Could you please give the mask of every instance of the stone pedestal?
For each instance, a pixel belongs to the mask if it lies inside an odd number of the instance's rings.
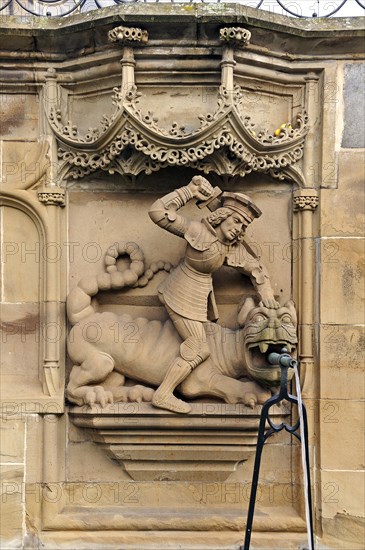
[[[70,411],[70,417],[75,425],[86,429],[95,443],[100,446],[115,460],[120,464],[134,481],[186,481],[219,482],[225,481],[236,469],[238,465],[247,461],[255,452],[261,407],[257,407],[253,410],[243,405],[233,405],[221,403],[194,403],[191,412],[187,415],[178,415],[161,409],[157,409],[146,403],[118,403],[102,409],[98,407],[73,407]],[[290,416],[290,410],[276,407],[272,415],[273,422],[280,423]]]

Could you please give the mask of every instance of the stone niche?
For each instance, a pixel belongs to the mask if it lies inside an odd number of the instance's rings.
[[[157,74],[153,60],[148,60],[148,45],[126,39],[126,27],[117,27],[108,34],[115,43],[112,53],[122,55],[122,80],[111,74],[99,94],[78,84],[77,92],[66,84],[59,86],[60,109],[46,105],[51,127],[58,141],[59,169],[67,189],[68,241],[73,247],[68,269],[68,286],[71,291],[85,275],[92,278],[105,271],[105,253],[112,244],[135,242],[145,254],[145,269],[155,263],[178,265],[187,243],[155,226],[147,215],[152,202],[189,182],[194,175],[203,174],[222,190],[246,193],[262,211],[262,216],[248,227],[245,240],[269,270],[274,294],[282,305],[293,297],[293,191],[302,185],[302,159],[307,127],[304,74],[295,84],[266,83],[257,75],[249,78],[245,71],[234,73],[235,55],[243,57],[250,35],[243,28],[245,39],[220,40],[224,48],[203,63],[194,53],[195,77],[183,59],[175,60],[178,78],[165,59],[163,75]],[[155,547],[143,538],[141,531],[152,530],[159,546],[168,546],[166,531],[173,530],[172,544],[183,544],[184,538],[200,531],[216,531],[217,539],[199,534],[205,546],[234,544],[244,523],[261,408],[205,396],[191,399],[192,412],[182,415],[137,402],[70,406],[68,412],[65,495],[76,486],[74,505],[66,502],[58,521],[83,525],[83,529],[131,530],[144,547]],[[257,531],[288,530],[298,542],[304,537],[305,523],[293,499],[297,474],[293,465],[299,448],[283,435],[268,445],[262,471],[264,486],[258,507]],[[168,316],[158,297],[158,287],[168,274],[162,269],[146,285],[97,292],[90,303],[96,312],[132,316],[114,338],[119,346],[138,346],[132,320],[143,317],[153,322],[165,322]],[[243,297],[256,295],[251,280],[231,267],[224,267],[213,275],[220,325],[229,332],[238,331],[237,308]],[[182,210],[188,218],[199,221],[210,212],[191,201]],[[291,420],[290,407],[274,408],[271,418],[277,423]],[[104,129],[91,135],[87,128],[98,123],[105,113]],[[115,264],[120,271],[129,266],[129,258],[119,257]],[[58,83],[58,72],[47,72],[47,85]],[[93,320],[84,330],[99,331]],[[69,119],[76,127],[72,132],[63,121]],[[258,81],[265,87],[262,95],[257,93]],[[127,378],[127,388],[137,382]],[[50,514],[50,530],[56,519]],[[117,111],[109,109],[112,99]],[[203,72],[207,62],[210,74]]]
[[[26,457],[18,460],[25,468],[24,548],[92,548],[215,550],[237,549],[243,543],[261,405],[209,395],[185,396],[192,410],[185,415],[154,407],[150,399],[133,398],[133,385],[147,382],[127,375],[124,387],[129,400],[104,404],[72,401],[68,388],[74,365],[66,351],[66,337],[74,320],[66,318],[66,299],[85,277],[93,281],[112,265],[104,262],[109,249],[133,242],[144,252],[146,280],[141,284],[95,290],[89,305],[97,315],[132,316],[121,327],[110,324],[108,331],[116,347],[140,346],[133,319],[144,319],[160,327],[169,317],[158,297],[158,288],[185,253],[186,242],[154,224],[147,213],[154,202],[200,175],[222,191],[247,194],[263,213],[246,229],[245,242],[268,269],[273,294],[281,306],[294,299],[298,320],[298,345],[292,347],[300,360],[303,395],[308,404],[312,479],[320,475],[318,418],[319,378],[313,327],[319,315],[315,263],[320,187],[330,192],[337,186],[337,165],[334,161],[336,108],[321,101],[323,92],[334,79],[332,27],[312,28],[307,21],[268,20],[266,13],[236,5],[184,6],[125,4],[96,13],[62,21],[47,20],[49,36],[36,26],[31,31],[36,48],[30,61],[22,59],[22,79],[14,78],[13,66],[5,88],[14,106],[21,102],[20,93],[29,95],[28,114],[18,108],[20,120],[9,114],[2,150],[5,171],[1,187],[1,220],[6,256],[2,272],[2,368],[5,420],[17,427],[19,413],[26,412]],[[252,543],[255,548],[295,549],[306,542],[299,445],[283,432],[265,444]],[[229,340],[242,337],[238,314],[244,299],[256,297],[253,278],[225,265],[212,276],[222,335]],[[336,22],[341,52],[350,56],[359,49],[359,35]],[[12,50],[31,53],[28,29],[17,29],[11,42]],[[287,403],[271,411],[274,423],[296,421],[296,414]],[[197,223],[210,212],[191,199],[182,212]],[[98,343],[100,324],[92,318],[81,337]],[[315,486],[316,532],[320,533],[322,501]],[[116,254],[113,265],[121,272],[129,267],[130,259]],[[23,536],[17,532],[8,536],[14,544]],[[331,215],[323,213],[324,223],[332,223]],[[155,350],[163,349],[163,342],[156,339]],[[89,383],[94,386],[105,382],[96,378]],[[150,361],[149,370],[156,369],[157,362]],[[150,274],[150,265],[161,266]]]
[[[104,407],[71,406],[68,410],[67,454],[68,476],[66,487],[78,485],[75,503],[84,508],[80,517],[76,508],[65,506],[66,517],[74,522],[81,521],[85,529],[93,529],[94,520],[101,529],[132,530],[143,548],[150,545],[140,531],[153,530],[157,538],[156,547],[169,546],[167,531],[174,530],[173,543],[192,548],[189,537],[196,534],[203,544],[215,549],[218,539],[222,548],[236,544],[245,521],[261,406],[250,408],[242,403],[231,404],[215,398],[202,397],[191,400],[192,410],[188,415],[181,415],[153,407],[150,403],[116,403]],[[147,211],[157,198],[189,182],[196,170],[180,168],[166,168],[148,176],[142,175],[133,188],[119,176],[98,175],[94,178],[86,177],[68,188],[69,242],[75,243],[73,261],[69,265],[69,289],[73,288],[83,276],[104,272],[104,252],[115,242],[136,242],[145,253],[145,266],[161,261],[176,265],[184,254],[185,242],[153,225]],[[292,295],[292,190],[289,184],[271,181],[268,176],[253,176],[235,182],[233,190],[247,193],[264,213],[247,231],[247,242],[260,253],[268,267],[278,299],[284,304]],[[263,464],[264,488],[258,504],[258,532],[271,531],[276,523],[296,534],[288,536],[301,540],[305,537],[305,522],[295,508],[293,458],[298,450],[288,437],[278,436],[267,447]],[[145,287],[99,292],[93,299],[93,306],[99,311],[164,322],[168,317],[157,296],[158,287],[168,274],[162,270]],[[255,293],[250,279],[225,266],[213,276],[221,324],[229,330],[237,330],[237,306],[243,296],[251,296]],[[274,422],[291,421],[291,409],[276,408],[272,414]],[[192,203],[184,207],[184,215],[199,221],[205,213]],[[116,337],[133,345],[137,336],[132,325]],[[224,189],[230,189],[223,178],[213,174],[212,181]],[[100,494],[104,500],[89,504],[84,498],[82,486],[92,500]],[[119,258],[119,268],[129,264],[129,259]],[[213,525],[217,539],[211,534],[203,537],[201,532],[211,531]],[[121,523],[116,519],[121,508],[124,518]],[[271,498],[275,509],[274,516],[269,510]],[[273,244],[266,228],[276,237]],[[116,503],[113,494],[116,489],[118,494]]]

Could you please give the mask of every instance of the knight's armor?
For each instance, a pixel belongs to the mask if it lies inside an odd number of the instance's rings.
[[[203,322],[210,320],[217,320],[218,316],[212,282],[212,273],[224,265],[237,268],[244,274],[249,275],[255,288],[259,292],[267,287],[271,288],[269,277],[267,271],[246,243],[242,241],[235,241],[226,245],[219,241],[214,228],[205,220],[201,222],[191,221],[176,212],[193,197],[188,187],[183,187],[156,201],[150,208],[149,215],[156,224],[187,241],[187,246],[185,257],[160,286],[159,290],[164,302],[171,310],[185,318]]]

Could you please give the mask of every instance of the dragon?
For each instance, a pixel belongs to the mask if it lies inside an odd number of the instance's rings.
[[[172,361],[178,356],[181,339],[170,320],[162,321],[104,311],[99,313],[95,307],[93,297],[103,290],[118,289],[128,287],[145,286],[158,270],[170,271],[172,266],[163,262],[154,263],[145,271],[143,253],[136,243],[120,243],[109,248],[105,257],[106,271],[100,275],[84,277],[70,293],[67,299],[67,314],[72,327],[68,337],[68,353],[73,363],[67,388],[67,397],[69,401],[78,405],[91,405],[98,404],[103,408],[109,403],[121,401],[151,401],[154,390],[162,381]],[[290,353],[295,353],[297,342],[296,332],[297,320],[294,304],[291,300],[276,309],[265,307],[250,295],[239,304],[237,319],[238,328],[233,330],[216,323],[205,323],[205,329],[211,356],[193,370],[177,389],[182,395],[190,399],[202,396],[210,396],[221,399],[227,403],[242,403],[252,408],[266,401],[280,381],[280,368],[267,363],[267,355],[273,351],[279,351],[285,346]],[[129,255],[131,262],[128,268],[122,272],[117,270],[116,259],[122,255]]]

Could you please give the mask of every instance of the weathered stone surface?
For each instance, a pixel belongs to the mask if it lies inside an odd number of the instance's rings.
[[[365,528],[363,518],[360,518],[346,514],[339,513],[332,519],[323,518],[323,523],[324,534],[323,543],[323,550],[327,550],[328,548],[336,550],[363,550],[363,541],[365,537]]]
[[[22,548],[22,542],[23,516],[24,513],[23,506],[23,467],[18,465],[1,465],[0,469],[2,481],[1,484],[0,519],[1,527],[1,544],[2,548]]]
[[[353,236],[358,237],[363,237],[365,199],[363,195],[363,190],[365,175],[364,155],[363,151],[347,150],[339,152],[339,175],[338,188],[322,190],[321,195],[320,231],[323,236],[330,237],[334,236],[345,237]]]
[[[330,324],[320,326],[320,366],[321,396],[325,399],[336,399],[339,397],[345,400],[354,400],[363,399],[365,387],[365,382],[363,370],[364,362],[364,330],[363,326],[340,325]]]
[[[118,483],[123,481],[130,482],[131,478],[117,462],[108,457],[104,450],[100,448],[92,442],[88,441],[87,442],[69,443],[67,453],[67,460],[70,465],[68,469],[68,479],[72,482],[96,482],[98,483],[106,481],[114,482]],[[83,429],[86,439],[88,434]]]
[[[342,139],[342,147],[347,148],[365,148],[365,125],[362,123],[365,106],[364,81],[365,83],[365,63],[345,64],[344,77],[344,103],[345,107],[344,116],[344,129]]]
[[[362,239],[350,238],[330,238],[321,240],[321,272],[320,276],[321,294],[321,322],[325,324],[333,323],[338,324],[362,324],[364,320],[363,310],[364,306],[364,243]]]
[[[38,96],[35,94],[23,93],[25,94],[2,94],[2,98],[0,106],[0,114],[2,122],[1,134],[3,139],[37,139],[39,131]],[[7,165],[8,172],[13,169],[13,166]],[[5,156],[5,162],[13,162],[7,161]],[[18,164],[17,168],[21,168]]]
[[[39,295],[41,268],[45,261],[46,250],[42,245],[38,231],[32,219],[23,212],[15,208],[6,207],[2,207],[3,239],[2,243],[3,249],[3,271],[2,300],[6,302],[35,302],[39,300]]]
[[[364,467],[365,447],[363,435],[365,427],[365,417],[364,402],[360,401],[340,399],[326,400],[321,399],[320,420],[319,424],[321,435],[321,464],[324,469],[331,470],[361,471]]]
[[[44,393],[41,380],[44,354],[44,348],[48,342],[61,343],[65,341],[66,334],[63,326],[64,304],[54,304],[54,308],[62,322],[51,321],[47,322],[44,316],[40,315],[40,304],[30,302],[10,303],[2,302],[1,307],[0,337],[1,341],[1,388],[2,410],[5,416],[10,419],[17,415],[56,413],[61,412],[63,405],[63,395],[60,391],[58,396],[50,399],[48,395]],[[16,285],[13,286],[16,292]]]
[[[13,385],[12,392],[8,394],[8,398],[15,393],[32,394],[31,388],[39,385],[38,377],[39,359],[39,345],[42,339],[40,323],[39,304],[35,304],[30,302],[26,303],[3,303],[1,306],[2,317],[1,322],[1,356],[2,364],[1,375],[4,379],[13,380]],[[24,379],[28,379],[28,385],[21,390],[22,383]],[[2,399],[6,400],[6,393],[2,387]],[[21,288],[21,278],[19,278],[19,291]],[[13,285],[15,293],[17,285]],[[37,284],[37,278],[35,278],[35,284]],[[26,364],[26,372],[23,371]]]
[[[163,25],[168,36],[181,38],[182,31],[189,30],[189,25],[194,27],[195,33],[189,33],[189,42],[197,38],[196,26],[198,21],[206,22],[210,34],[214,36],[217,26],[230,23],[255,26],[255,34],[262,46],[267,47],[268,41],[268,32],[276,31],[275,39],[270,35],[270,47],[282,52],[284,36],[288,42],[287,47],[288,51],[299,53],[306,49],[311,52],[316,48],[317,55],[323,52],[330,53],[335,45],[341,50],[353,52],[361,51],[364,33],[363,22],[359,17],[355,22],[352,18],[330,19],[320,19],[306,18],[300,19],[290,18],[262,10],[256,10],[246,5],[234,4],[200,4],[177,6],[170,4],[151,4],[144,5],[126,5],[108,8],[107,12],[94,12],[92,18],[89,13],[76,15],[72,18],[62,19],[60,22],[53,18],[36,18],[29,24],[16,17],[4,17],[2,33],[8,38],[5,43],[11,51],[16,47],[32,51],[35,43],[29,37],[36,37],[36,44],[39,49],[43,48],[63,54],[61,58],[65,58],[65,51],[70,55],[78,55],[83,47],[87,52],[94,51],[96,45],[107,44],[107,37],[99,28],[103,25],[110,27],[123,22],[131,25],[142,24],[148,29],[151,42],[151,29],[159,28]],[[62,38],[71,27],[75,31],[72,42],[69,36],[68,45],[64,45]],[[347,41],[342,45],[341,37],[346,37]],[[92,40],[91,36],[96,36],[97,40]]]
[[[23,419],[26,424],[26,437],[27,461],[25,482],[29,484],[35,483],[39,483],[42,481],[43,471],[43,447],[44,443],[43,432],[43,418],[42,414],[33,414],[25,415],[25,413]],[[45,412],[41,409],[40,407],[39,412]]]
[[[50,163],[47,153],[49,146],[48,142],[7,140],[2,143],[2,177],[0,181],[0,187],[16,189],[26,189],[30,188],[42,179],[45,175]],[[19,126],[23,127],[22,122]],[[27,98],[27,107],[29,101]],[[31,109],[31,100],[29,106]],[[30,138],[31,134],[26,137]]]
[[[0,420],[0,463],[24,463],[24,442],[25,424],[24,420],[20,415],[16,418],[8,418],[4,415]]]
[[[160,532],[151,530],[147,532],[134,532],[132,541],[127,531],[107,531],[101,535],[99,532],[73,530],[67,531],[61,534],[56,532],[44,532],[41,539],[48,548],[56,547],[62,550],[68,550],[72,547],[78,550],[88,550],[92,544],[107,550],[111,550],[122,545],[124,550],[138,550],[142,548],[149,548],[153,550],[161,550],[161,548],[173,549],[177,547],[181,550],[191,550],[197,548],[207,550],[236,550],[244,541],[244,531],[229,531],[226,527],[219,532],[179,531],[168,531]],[[255,532],[252,539],[257,550],[266,550],[270,549],[281,550],[289,550],[305,546],[306,536],[305,532],[295,533],[286,532],[284,536],[280,533],[267,534]],[[282,508],[281,513],[285,516],[286,509]],[[355,547],[346,547],[347,550],[355,550]],[[324,547],[318,547],[322,550],[329,550]],[[342,545],[341,550],[345,549]]]
[[[363,471],[343,471],[337,470],[322,470],[321,475],[322,500],[323,504],[323,517],[326,519],[333,519],[339,516],[347,516],[356,520],[362,518],[364,514],[365,498],[364,492],[365,488],[364,483],[364,475]],[[358,538],[356,542],[361,542]]]

